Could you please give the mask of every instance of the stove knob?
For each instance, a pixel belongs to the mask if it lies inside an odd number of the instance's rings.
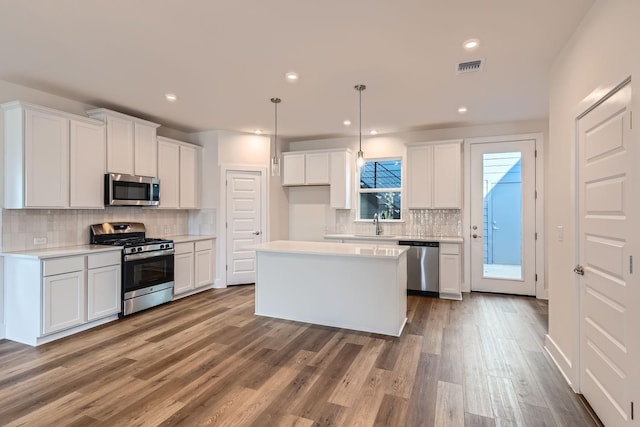
[[[160,249],[165,249],[165,245],[163,244],[161,244],[160,247]]]
[[[137,250],[139,252],[143,251],[142,250],[142,247],[138,247]]]

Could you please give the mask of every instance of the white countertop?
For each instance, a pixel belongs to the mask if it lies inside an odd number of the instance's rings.
[[[7,252],[0,253],[0,256],[34,259],[44,259],[55,258],[78,255],[89,255],[102,252],[121,251],[123,247],[119,246],[97,245],[81,245],[77,246],[50,248],[34,249],[25,251]]]
[[[413,241],[430,242],[453,243],[463,243],[464,241],[463,237],[455,236],[422,236],[400,235],[377,235],[343,234],[329,234],[324,236],[325,239],[330,240],[369,240],[373,242],[384,242],[388,244],[391,242],[397,242],[401,240]]]
[[[285,241],[274,241],[248,247],[248,249],[253,249],[259,252],[272,252],[342,256],[348,256],[378,258],[398,258],[409,249],[403,246],[371,244],[350,244],[327,242]]]
[[[216,239],[216,236],[210,235],[175,235],[173,236],[165,236],[166,239],[169,239],[174,241],[174,243],[179,243],[195,241],[200,241],[205,240]]]

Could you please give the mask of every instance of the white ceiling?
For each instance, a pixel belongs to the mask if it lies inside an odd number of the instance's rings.
[[[273,133],[273,104],[268,100],[275,95],[283,100],[279,107],[279,134],[292,139],[357,133],[358,93],[352,87],[360,83],[368,85],[363,94],[363,133],[376,127],[381,133],[542,118],[548,116],[548,75],[552,62],[595,0],[194,0],[0,0],[0,78],[86,103],[131,113],[186,132],[219,129],[251,132],[257,128]],[[455,76],[456,62],[485,58],[484,72]],[[461,48],[464,39],[479,38],[482,45],[471,53]],[[298,71],[301,80],[294,84],[284,81],[286,71]],[[180,100],[172,105],[164,100],[165,92],[176,92]],[[461,104],[470,108],[466,115],[456,113]],[[348,117],[353,123],[349,129],[341,123]]]

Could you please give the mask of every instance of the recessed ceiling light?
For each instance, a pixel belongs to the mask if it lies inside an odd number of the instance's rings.
[[[165,95],[165,99],[169,102],[176,102],[178,98],[177,95],[176,95],[172,93],[166,93]]]
[[[349,126],[351,125],[351,121],[347,119],[348,120],[344,120],[343,123],[345,126]]]
[[[255,131],[254,129],[254,133],[257,135],[260,135],[264,132],[260,129],[256,129]]]
[[[468,50],[472,50],[478,47],[479,45],[479,40],[474,38],[472,39],[466,40],[463,44],[464,49]]]
[[[463,114],[464,114],[468,111],[467,107],[463,106],[462,106],[457,109],[458,113]]]
[[[370,135],[377,135],[378,133],[378,131],[374,129],[375,130],[371,130],[370,133]]]
[[[287,81],[294,82],[298,80],[299,79],[299,75],[295,72],[287,72],[285,76],[287,80]]]

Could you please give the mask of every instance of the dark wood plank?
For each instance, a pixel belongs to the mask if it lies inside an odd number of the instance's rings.
[[[379,425],[425,426],[448,425],[491,426],[501,424],[538,425],[596,425],[542,348],[546,331],[548,303],[531,298],[481,294],[465,294],[462,302],[412,296],[408,299],[408,325],[400,338],[254,316],[254,286],[241,286],[207,291],[35,348],[0,339],[0,420],[7,425],[261,425],[296,426],[342,425],[352,427]]]

